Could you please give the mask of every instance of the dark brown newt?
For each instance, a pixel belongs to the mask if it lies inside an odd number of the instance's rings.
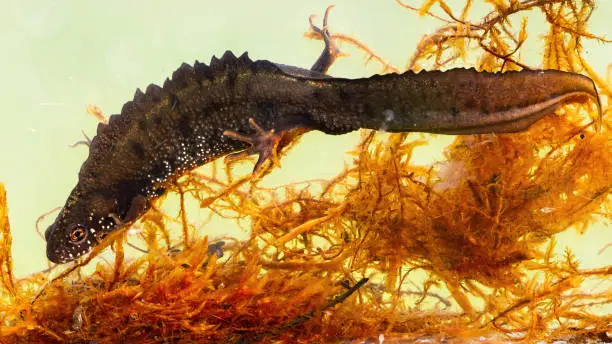
[[[229,50],[219,59],[213,57],[209,65],[197,62],[193,65],[182,64],[161,87],[152,84],[143,92],[137,89],[133,99],[124,105],[120,114],[111,116],[107,124],[98,124],[97,134],[91,142],[89,156],[80,169],[78,182],[55,221],[45,232],[48,260],[57,263],[69,262],[87,253],[106,235],[137,219],[147,211],[152,201],[164,193],[167,186],[187,171],[228,154],[260,154],[255,171],[295,136],[311,130],[337,135],[364,128],[395,132],[424,132],[446,134],[465,134],[508,133],[522,131],[544,116],[553,113],[557,107],[568,102],[585,102],[590,99],[600,102],[592,80],[582,75],[553,70],[489,73],[468,69],[380,75],[357,79],[334,78],[324,74],[338,53],[324,24],[322,32],[326,46],[322,54],[310,70],[270,62],[265,60],[251,61],[246,53],[237,58]]]

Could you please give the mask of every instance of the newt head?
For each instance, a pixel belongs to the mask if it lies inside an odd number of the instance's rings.
[[[47,243],[47,256],[50,261],[60,264],[72,261],[86,254],[104,238],[108,234],[117,228],[115,220],[111,214],[113,214],[114,202],[100,202],[100,195],[91,195],[94,197],[85,197],[75,188],[57,217],[53,224],[50,225],[45,232],[45,239]]]

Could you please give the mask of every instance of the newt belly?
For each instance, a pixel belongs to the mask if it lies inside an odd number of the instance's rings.
[[[473,134],[517,132],[525,129],[566,102],[598,100],[597,91],[591,79],[581,75],[552,70],[509,72],[503,74],[478,72],[472,69],[379,75],[360,79],[332,78],[323,73],[329,65],[308,70],[264,61],[251,61],[246,54],[237,58],[227,51],[221,59],[213,58],[209,66],[198,62],[192,65],[183,64],[162,87],[151,85],[143,92],[137,90],[132,101],[125,103],[120,114],[111,116],[108,124],[100,124],[90,146],[89,156],[81,167],[78,182],[55,221],[46,231],[47,255],[52,262],[65,263],[85,254],[106,235],[143,215],[153,200],[163,194],[167,185],[189,170],[225,155],[246,150],[260,154],[260,161],[273,154],[269,139],[277,143],[285,133],[318,130],[328,134],[343,134],[362,128],[399,132],[427,132],[445,134]],[[267,137],[262,131],[274,130],[277,136]]]

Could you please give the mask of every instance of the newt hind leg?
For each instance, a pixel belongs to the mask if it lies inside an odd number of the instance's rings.
[[[323,20],[323,26],[320,28],[313,24],[313,20],[317,15],[311,15],[309,19],[310,29],[316,34],[321,36],[325,44],[325,46],[321,54],[311,68],[312,71],[324,73],[328,70],[338,57],[344,56],[348,55],[341,52],[341,51],[333,40],[327,26],[328,18],[330,11],[335,5],[330,5],[326,10]]]

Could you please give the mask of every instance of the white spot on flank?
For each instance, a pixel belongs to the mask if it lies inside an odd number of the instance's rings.
[[[388,122],[392,121],[395,117],[395,114],[393,110],[389,109],[383,111],[383,115],[385,116],[385,121]]]
[[[392,121],[395,117],[395,114],[393,110],[387,109],[383,111],[382,114],[384,117],[384,121],[381,125],[379,129],[381,131],[386,131],[388,128],[388,123]]]

